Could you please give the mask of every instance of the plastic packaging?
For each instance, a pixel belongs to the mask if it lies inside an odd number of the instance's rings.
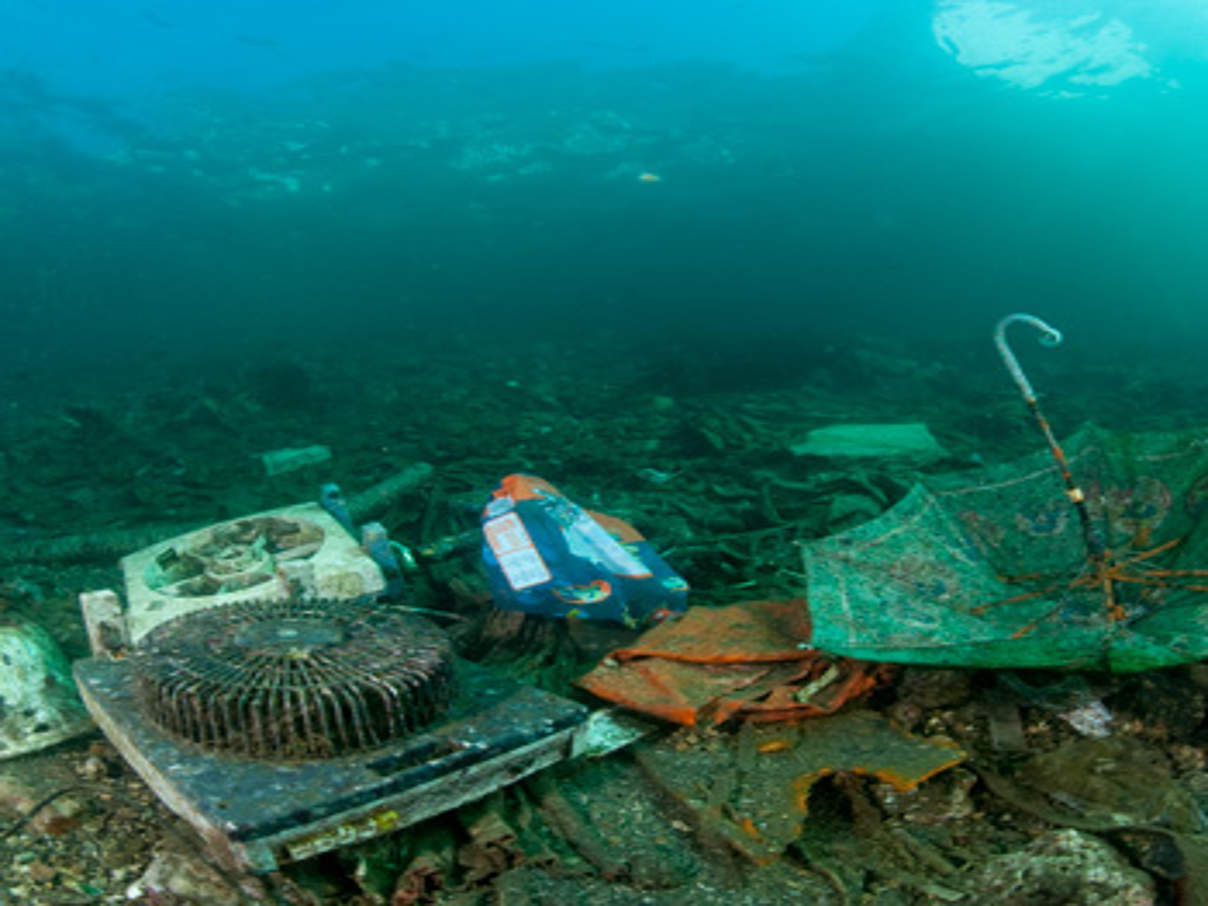
[[[93,725],[76,692],[67,660],[50,634],[35,623],[19,617],[6,615],[0,619],[0,659],[5,667],[0,672],[0,759],[39,750],[91,729]]]
[[[483,513],[483,555],[494,600],[500,608],[548,616],[616,621],[631,626],[686,609],[688,584],[666,564],[642,535],[626,522],[579,507],[542,479],[515,473],[504,478]]]

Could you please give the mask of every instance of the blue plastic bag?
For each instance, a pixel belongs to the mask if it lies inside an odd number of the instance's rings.
[[[688,584],[665,563],[645,538],[626,522],[579,507],[542,479],[515,473],[504,478],[485,509],[482,522],[484,537],[483,554],[494,602],[501,608],[546,616],[616,621],[632,627],[686,609]]]

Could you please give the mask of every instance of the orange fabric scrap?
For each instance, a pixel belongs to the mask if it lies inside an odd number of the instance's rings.
[[[737,715],[749,720],[772,721],[829,714],[875,686],[886,675],[883,665],[831,656],[806,648],[812,630],[805,600],[753,601],[719,608],[691,607],[681,618],[665,621],[642,635],[632,646],[614,651],[601,664],[577,681],[578,685],[600,697],[637,711],[688,726],[704,722],[719,724]]]

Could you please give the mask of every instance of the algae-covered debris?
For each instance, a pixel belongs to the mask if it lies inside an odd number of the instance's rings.
[[[1102,906],[1107,903],[1122,906],[1152,906],[1156,901],[1155,883],[1144,872],[1131,866],[1124,857],[1105,842],[1090,834],[1072,829],[1061,829],[1047,832],[1024,847],[998,856],[981,865],[973,877],[970,889],[978,891],[978,901],[986,906],[1019,906],[1031,903],[1060,903],[1066,906]]]
[[[93,725],[75,690],[68,661],[52,635],[38,624],[17,614],[0,615],[0,661],[4,665],[0,677],[0,760],[39,750],[90,731]]]
[[[1084,821],[1099,822],[1105,826],[1146,825],[1165,827],[1183,833],[1201,832],[1205,830],[1204,816],[1191,793],[1172,778],[1166,756],[1155,747],[1129,736],[1073,740],[1052,751],[1036,755],[1016,771],[1014,779],[1035,791],[1044,793],[1054,803],[1073,810]]]
[[[871,522],[803,545],[807,592],[814,624],[813,645],[832,654],[877,661],[1002,669],[1051,668],[1129,673],[1196,662],[1208,655],[1203,626],[1208,620],[1208,537],[1203,519],[1203,477],[1208,471],[1208,454],[1201,429],[1128,434],[1087,425],[1062,445],[1065,464],[1086,488],[1076,495],[1086,508],[1076,510],[1061,489],[1058,469],[1047,450],[1002,466],[921,478],[902,501]]]
[[[1010,805],[1061,828],[1112,835],[1133,854],[1136,861],[1151,872],[1177,882],[1186,893],[1182,902],[1202,906],[1208,902],[1208,839],[1204,814],[1194,793],[1172,776],[1167,756],[1155,746],[1129,736],[1074,739],[1055,749],[1037,755],[1020,765],[1010,778],[988,770],[980,771],[982,779],[993,793]]]
[[[332,453],[329,447],[322,445],[311,445],[299,448],[284,448],[263,452],[260,456],[266,475],[270,477],[297,470],[307,466],[326,462],[332,458]]]
[[[898,424],[834,424],[811,430],[803,440],[790,444],[789,449],[795,455],[840,458],[873,458],[896,457],[907,458],[919,463],[930,462],[946,458],[949,454],[939,443],[926,425],[921,423]]]
[[[716,737],[706,743],[684,748],[673,737],[637,748],[637,758],[658,783],[693,813],[700,825],[758,863],[774,859],[799,836],[808,813],[810,790],[819,779],[842,771],[876,778],[904,791],[961,762],[966,754],[953,744],[909,736],[893,728],[882,716],[870,711],[855,711],[799,724],[745,724],[737,734]]]
[[[735,718],[765,721],[829,715],[886,679],[886,672],[877,665],[826,656],[809,648],[810,624],[807,603],[800,599],[784,601],[750,601],[723,607],[692,607],[679,619],[660,623],[623,647],[615,649],[597,667],[576,681],[580,687],[622,706],[680,724],[721,724]]]

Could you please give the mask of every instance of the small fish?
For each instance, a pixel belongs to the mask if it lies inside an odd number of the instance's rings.
[[[646,183],[657,183],[662,181],[662,177],[656,173],[648,171],[644,171],[637,176],[638,181]]]

